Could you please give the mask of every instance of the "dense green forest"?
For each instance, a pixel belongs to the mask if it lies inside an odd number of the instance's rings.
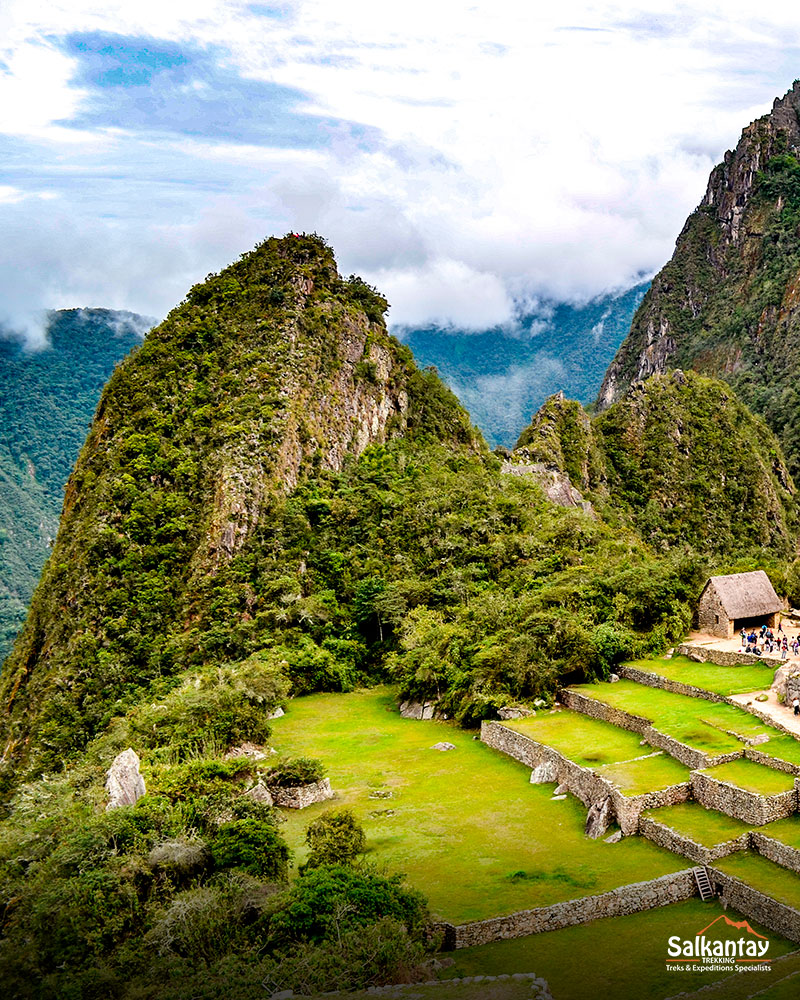
[[[103,387],[115,365],[140,339],[150,324],[136,314],[100,309],[74,309],[51,312],[47,318],[47,347],[27,351],[20,340],[0,337],[0,663],[5,658],[26,614],[27,607],[58,526],[65,485],[86,434]]]

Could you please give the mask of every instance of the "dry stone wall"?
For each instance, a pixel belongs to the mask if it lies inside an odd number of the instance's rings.
[[[657,674],[633,667],[623,665],[618,668],[619,676],[649,687],[656,688],[709,701],[722,702],[727,700],[724,696]]]
[[[758,655],[729,650],[724,650],[691,643],[679,645],[675,650],[676,654],[698,659],[703,662],[710,662],[723,666],[736,666],[755,663],[761,660],[777,666],[782,662],[779,657],[768,655]]]
[[[626,796],[613,784],[601,775],[566,758],[559,752],[497,722],[485,721],[481,727],[481,740],[488,745],[510,756],[533,769],[544,763],[554,765],[557,783],[566,785],[570,792],[588,807],[610,797],[615,819],[624,835],[637,834],[640,814],[644,810],[677,804],[688,800],[690,789],[689,782],[680,783],[670,787],[633,796]]]
[[[695,841],[651,817],[641,816],[639,822],[639,833],[659,846],[678,854],[682,855],[699,864],[706,865],[732,853],[748,849],[750,844],[749,833],[747,830],[738,837],[710,848]]]
[[[289,787],[269,786],[274,805],[286,808],[301,809],[313,804],[331,799],[334,795],[327,777],[320,781],[306,785]]]
[[[797,790],[792,789],[773,795],[762,795],[699,772],[694,772],[690,777],[692,797],[707,808],[717,810],[751,825],[760,826],[775,820],[785,818],[794,813],[797,807]]]
[[[759,922],[771,930],[795,942],[800,942],[800,912],[764,894],[727,873],[711,868],[709,872],[716,889],[723,901],[749,918]]]
[[[745,757],[749,760],[793,775],[796,777],[800,776],[800,767],[788,761],[786,761],[770,756],[766,753],[754,747],[747,747],[745,750]]]
[[[783,867],[800,873],[800,850],[794,848],[779,841],[761,831],[753,830],[750,835],[752,846],[766,858]]]
[[[575,899],[545,907],[522,911],[502,917],[460,925],[444,924],[438,926],[444,933],[444,947],[449,950],[475,946],[495,941],[522,937],[584,923],[601,918],[627,915],[685,900],[698,894],[691,868],[649,881],[627,885],[603,894]]]

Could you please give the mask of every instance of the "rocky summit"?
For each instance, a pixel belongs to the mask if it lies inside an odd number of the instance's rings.
[[[597,401],[601,410],[623,397],[632,384],[672,368],[690,369],[727,381],[754,412],[761,414],[780,439],[793,475],[800,469],[800,397],[797,387],[800,369],[800,143],[800,84],[798,80],[787,94],[774,102],[773,111],[744,128],[736,149],[728,152],[711,174],[705,195],[684,226],[671,259],[655,278],[633,320],[631,331],[608,370]]]

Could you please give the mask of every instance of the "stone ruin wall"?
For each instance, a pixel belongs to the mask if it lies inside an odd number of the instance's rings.
[[[622,665],[616,670],[619,676],[647,687],[663,689],[670,692],[715,702],[723,702],[727,700],[724,696],[669,678],[631,666]]]
[[[695,841],[653,818],[642,816],[639,821],[639,834],[661,847],[686,857],[698,864],[705,865],[735,852],[747,850],[750,845],[749,831],[746,831],[738,837],[710,848]]]
[[[649,881],[627,885],[603,894],[575,899],[545,907],[522,911],[501,917],[459,925],[441,924],[437,927],[444,932],[444,946],[446,950],[458,949],[560,929],[602,918],[627,915],[685,900],[698,894],[692,870],[688,869]]]
[[[709,873],[712,881],[723,902],[775,932],[793,941],[800,943],[800,912],[771,898],[736,878],[711,867]]]
[[[756,851],[769,860],[783,867],[800,873],[800,849],[794,848],[778,841],[759,830],[752,830],[750,834],[751,844]]]
[[[525,735],[496,722],[484,721],[481,727],[481,741],[532,768],[542,763],[552,763],[555,767],[558,783],[566,785],[570,792],[588,808],[610,796],[615,819],[624,836],[634,835],[638,832],[639,818],[643,810],[677,804],[688,800],[690,792],[689,782],[680,783],[667,788],[627,797],[608,780],[592,770],[566,758],[560,752]]]
[[[691,776],[691,789],[693,798],[707,808],[719,811],[751,825],[759,826],[791,815],[797,810],[797,789],[792,789],[773,795],[764,795],[743,789],[705,774],[695,772]]]
[[[761,661],[773,663],[777,666],[784,661],[775,656],[750,654],[736,651],[723,650],[692,643],[685,643],[680,645],[675,649],[675,653],[690,658],[697,658],[702,662],[709,662],[722,666],[737,666],[753,664]]]
[[[272,796],[274,805],[286,808],[301,809],[313,804],[331,799],[334,795],[327,777],[320,781],[301,786],[285,787],[270,785],[269,790]]]

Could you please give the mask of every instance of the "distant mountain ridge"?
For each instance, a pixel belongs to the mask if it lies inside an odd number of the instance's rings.
[[[560,391],[584,404],[594,401],[608,366],[630,329],[631,321],[650,284],[642,282],[625,291],[601,295],[584,304],[543,300],[535,311],[527,311],[511,325],[473,333],[438,327],[404,328],[394,332],[410,347],[420,366],[433,366],[471,414],[491,445],[511,447],[547,396]]]
[[[25,616],[27,606],[58,527],[64,488],[103,388],[114,367],[140,340],[153,321],[133,313],[103,309],[71,309],[50,312],[47,327],[48,344],[41,350],[26,350],[19,339],[0,336],[0,663],[4,659]]]

